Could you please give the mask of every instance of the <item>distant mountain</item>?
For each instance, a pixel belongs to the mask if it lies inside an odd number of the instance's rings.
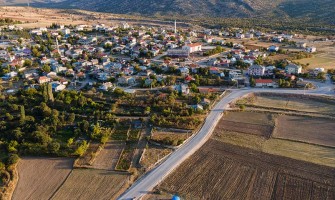
[[[304,18],[311,19],[315,21],[324,21],[330,23],[335,24],[335,0],[30,0],[32,5],[38,7],[65,8],[71,8],[88,10],[93,11],[109,12],[123,14],[140,14],[149,16],[158,15],[186,15],[192,17],[238,17],[240,18],[251,17],[287,18]],[[27,0],[0,0],[0,5],[5,2],[9,5],[19,5],[26,4]]]

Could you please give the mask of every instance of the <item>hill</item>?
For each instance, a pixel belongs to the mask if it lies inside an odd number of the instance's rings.
[[[93,11],[118,13],[119,14],[139,14],[148,16],[175,15],[194,17],[226,17],[235,18],[264,17],[280,19],[283,18],[287,19],[291,18],[306,19],[314,21],[322,21],[334,24],[335,10],[334,12],[335,1],[331,0],[251,0],[150,0],[146,1],[140,0],[97,0],[93,1],[89,0],[32,0],[30,5],[38,7],[59,8],[68,8],[81,9]],[[22,0],[5,0],[0,1],[0,5],[24,5],[28,1]]]

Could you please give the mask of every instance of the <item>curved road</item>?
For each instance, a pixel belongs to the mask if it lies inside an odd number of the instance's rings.
[[[121,200],[140,199],[148,193],[176,168],[200,148],[211,136],[225,109],[234,100],[250,93],[257,92],[287,93],[296,94],[324,95],[334,95],[333,86],[327,80],[327,83],[317,83],[317,89],[313,90],[306,90],[276,89],[250,89],[234,90],[228,95],[221,99],[208,115],[204,124],[200,131],[192,138],[169,156],[166,160],[157,166],[138,180],[123,194],[117,199]]]

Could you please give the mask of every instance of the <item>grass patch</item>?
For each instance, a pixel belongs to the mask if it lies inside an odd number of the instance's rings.
[[[120,158],[116,166],[116,170],[128,171],[131,165],[131,163],[133,155],[134,149],[130,147],[126,147],[122,152],[120,156]]]

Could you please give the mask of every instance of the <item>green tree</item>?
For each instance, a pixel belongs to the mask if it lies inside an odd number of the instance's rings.
[[[50,65],[44,64],[46,65],[43,65],[41,69],[42,69],[43,72],[49,73],[51,70],[51,69]]]
[[[25,109],[23,105],[21,105],[20,108],[20,122],[23,123],[24,122],[26,117],[25,114]]]
[[[75,120],[75,114],[74,113],[70,113],[68,117],[68,121],[71,125]]]
[[[250,77],[250,81],[249,79],[250,85],[251,87],[255,87],[256,86],[256,82],[254,78],[252,77]]]
[[[75,155],[82,156],[86,151],[88,147],[88,144],[86,140],[85,140],[81,142],[77,148],[74,153]]]
[[[60,143],[56,142],[57,141],[53,141],[48,144],[48,149],[50,153],[57,154],[60,148]]]

